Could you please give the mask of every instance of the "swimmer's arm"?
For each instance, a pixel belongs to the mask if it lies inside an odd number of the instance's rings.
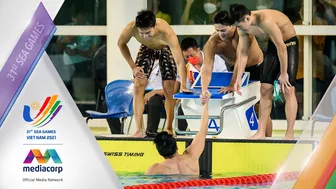
[[[248,50],[250,46],[251,42],[252,39],[253,41],[253,36],[251,35],[249,35],[240,31],[238,31],[239,36],[239,40],[236,55],[236,60],[234,68],[234,73],[231,82],[231,84],[235,84],[233,83],[240,81],[241,78],[246,66],[248,58]]]
[[[157,94],[157,95],[164,96],[164,90],[162,89],[158,89],[156,90],[150,91],[153,92],[153,96]]]
[[[127,44],[133,35],[132,32],[133,28],[132,26],[133,24],[131,23],[127,25],[122,32],[118,40],[118,42],[117,44],[123,56],[129,65],[132,69],[136,67],[136,65],[133,60],[131,56],[130,51],[127,45]]]
[[[211,80],[213,68],[214,66],[215,47],[208,39],[208,41],[204,47],[204,63],[203,67],[201,71],[201,83],[202,93],[207,91]]]
[[[287,52],[287,48],[283,40],[283,37],[281,32],[278,26],[274,22],[266,20],[260,24],[260,28],[264,30],[267,34],[268,33],[271,39],[275,45],[277,49],[277,53],[279,58],[280,64],[280,74],[287,73],[288,57]]]
[[[191,155],[192,158],[195,159],[199,159],[204,149],[205,145],[205,139],[207,134],[208,128],[209,113],[208,112],[208,103],[206,103],[203,107],[202,117],[201,118],[200,125],[200,129],[199,131],[194,138],[191,144],[185,151],[185,153]]]
[[[167,27],[168,31],[170,31],[165,34],[165,38],[171,50],[175,61],[176,61],[178,73],[180,77],[180,84],[181,89],[186,89],[186,66],[178,40],[177,36],[176,35],[173,30],[169,27]],[[171,29],[168,29],[169,28]]]

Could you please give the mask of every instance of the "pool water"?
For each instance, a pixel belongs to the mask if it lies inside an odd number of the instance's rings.
[[[144,184],[153,184],[157,183],[174,182],[190,180],[199,179],[199,177],[195,176],[187,176],[183,175],[183,176],[178,175],[166,176],[168,175],[162,176],[159,175],[155,176],[137,175],[129,175],[125,176],[119,176],[119,180],[120,180],[123,186],[137,185]]]
[[[119,180],[120,180],[123,186],[139,185],[146,184],[153,184],[171,182],[176,182],[183,181],[200,179],[199,177],[195,176],[177,176],[179,175],[173,176],[153,176],[139,175],[135,175],[133,176],[119,176]],[[260,185],[252,185],[246,186],[248,185],[234,186],[216,186],[202,187],[200,188],[213,189],[218,189],[222,188],[229,189],[265,189],[270,187],[270,184]],[[183,189],[198,189],[201,187],[183,187]]]
[[[194,187],[180,188],[183,189],[201,189],[199,188],[208,189],[262,189],[267,188],[267,189],[270,187],[260,186],[210,186],[206,187],[202,186],[203,187]]]

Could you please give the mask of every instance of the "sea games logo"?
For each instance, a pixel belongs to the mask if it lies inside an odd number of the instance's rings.
[[[43,156],[39,149],[31,149],[25,159],[23,163],[26,164],[30,164],[32,163],[34,159],[36,159],[39,165],[31,166],[23,166],[23,172],[44,172],[48,173],[49,172],[60,173],[63,171],[63,167],[61,166],[45,166],[42,164],[47,164],[50,159],[52,159],[55,164],[62,164],[62,162],[58,154],[55,149],[47,149]]]
[[[60,105],[61,101],[57,100],[58,96],[59,95],[54,95],[51,97],[47,97],[44,102],[42,106],[43,107],[40,107],[40,103],[35,101],[29,106],[24,104],[23,117],[26,122],[32,123],[30,125],[37,128],[42,127],[46,125],[54,119],[62,108],[62,105]],[[32,119],[31,114],[31,110],[39,110],[37,114]]]
[[[61,102],[62,101],[58,100],[58,95],[54,95],[46,98],[41,106],[39,102],[35,101],[33,102],[29,105],[24,105],[23,112],[23,119],[27,122],[29,123],[29,128],[27,131],[27,140],[56,140],[56,130],[49,130],[41,129],[54,120],[62,108]]]

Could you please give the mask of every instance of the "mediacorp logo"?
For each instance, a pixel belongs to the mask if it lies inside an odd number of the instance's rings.
[[[32,164],[33,160],[36,159],[39,165],[35,166],[24,166],[23,168],[23,172],[55,172],[60,173],[63,171],[63,167],[61,166],[44,166],[40,164],[47,164],[51,158],[55,164],[62,164],[62,162],[58,154],[55,149],[47,149],[43,156],[39,149],[31,149],[28,154],[23,163],[26,164]]]
[[[58,95],[54,95],[46,98],[42,106],[43,107],[41,107],[39,102],[32,102],[30,106],[28,105],[24,105],[23,114],[23,119],[27,122],[31,123],[30,125],[34,127],[43,127],[54,119],[60,111],[62,107],[62,105],[60,105],[61,101],[56,99],[58,99]],[[39,110],[37,114],[32,119],[31,114],[31,110],[35,111]]]

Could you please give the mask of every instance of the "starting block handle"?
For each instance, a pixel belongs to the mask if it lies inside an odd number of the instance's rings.
[[[177,119],[201,119],[201,115],[178,115],[174,117]],[[209,119],[219,119],[222,117],[218,116],[209,116]]]
[[[224,105],[221,109],[221,115],[223,114],[225,110],[230,109],[237,108],[246,104],[256,99],[256,96],[253,96],[249,98],[238,103],[225,106]]]
[[[199,132],[197,131],[182,131],[178,130],[178,129],[177,127],[176,133],[179,135],[184,135],[182,134],[189,135],[195,135]],[[216,132],[209,131],[211,132],[207,132],[207,135],[216,135],[220,134],[221,131],[220,130]]]
[[[224,123],[224,115],[225,111],[231,109],[238,108],[246,104],[251,102],[256,99],[256,96],[252,96],[254,97],[251,97],[238,103],[225,106],[221,107],[221,112],[219,116],[209,116],[209,119],[220,119],[220,129],[216,132],[207,132],[207,135],[218,135],[223,131]],[[179,107],[180,109],[181,103],[180,101],[175,107],[175,116],[174,114],[175,119],[201,119],[201,116],[199,115],[178,115],[177,116],[178,112]],[[182,134],[191,135],[195,135],[199,132],[197,131],[180,131],[178,128],[178,123],[179,122],[175,121],[175,131],[177,135],[184,135]]]

